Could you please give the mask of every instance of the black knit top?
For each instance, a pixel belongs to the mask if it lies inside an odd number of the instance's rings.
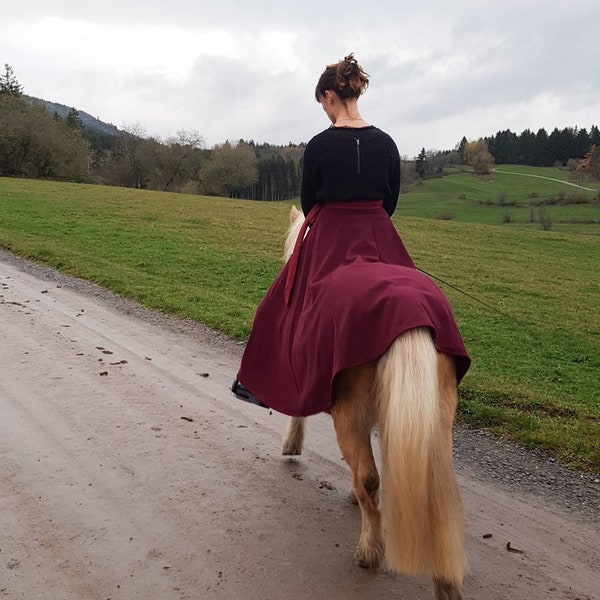
[[[332,126],[311,139],[306,147],[303,158],[301,193],[301,205],[305,216],[314,205],[320,203],[365,200],[382,200],[386,211],[390,217],[396,208],[400,187],[400,159],[398,149],[390,136],[374,126],[359,128],[336,127]]]

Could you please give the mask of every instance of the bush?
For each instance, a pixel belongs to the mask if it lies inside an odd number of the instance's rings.
[[[511,223],[512,221],[512,213],[511,213],[508,211],[504,211],[502,217],[502,222],[505,223]]]
[[[447,212],[442,212],[444,213],[440,213],[435,217],[439,220],[445,220],[447,221],[454,220],[455,216],[454,214]]]
[[[539,208],[538,216],[540,227],[543,231],[550,231],[552,224],[552,220],[550,216],[546,212],[543,208]]]

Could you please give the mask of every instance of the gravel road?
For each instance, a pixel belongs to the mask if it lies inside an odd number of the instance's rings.
[[[428,579],[364,572],[353,565],[352,555],[359,531],[359,511],[345,500],[349,479],[326,414],[310,419],[306,453],[298,460],[279,456],[284,416],[234,400],[228,392],[243,346],[200,325],[142,309],[87,282],[67,277],[0,252],[0,446],[0,598],[62,600],[243,598],[248,599],[424,599],[432,597]],[[599,546],[600,476],[572,472],[549,460],[480,432],[457,427],[455,435],[456,460],[468,529],[469,573],[465,582],[465,599],[547,599],[590,600],[600,598]]]

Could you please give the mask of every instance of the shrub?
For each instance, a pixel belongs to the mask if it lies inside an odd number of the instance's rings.
[[[449,221],[454,219],[455,215],[451,213],[447,212],[443,212],[438,214],[436,217],[439,220],[444,220]]]
[[[509,211],[507,210],[503,212],[502,218],[502,222],[505,223],[511,223],[512,221],[512,213]]]
[[[550,231],[552,224],[552,220],[550,216],[546,212],[543,208],[540,208],[538,214],[539,221],[540,227],[543,231]]]

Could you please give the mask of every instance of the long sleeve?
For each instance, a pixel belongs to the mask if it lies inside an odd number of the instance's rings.
[[[311,208],[317,203],[315,195],[321,184],[322,176],[316,160],[314,144],[310,142],[306,146],[302,160],[301,193],[301,205],[304,215],[307,215]]]
[[[400,191],[401,179],[401,163],[399,153],[395,143],[391,142],[393,147],[391,151],[393,154],[393,160],[390,169],[389,180],[390,194],[384,199],[383,206],[389,216],[391,217],[396,208]]]

